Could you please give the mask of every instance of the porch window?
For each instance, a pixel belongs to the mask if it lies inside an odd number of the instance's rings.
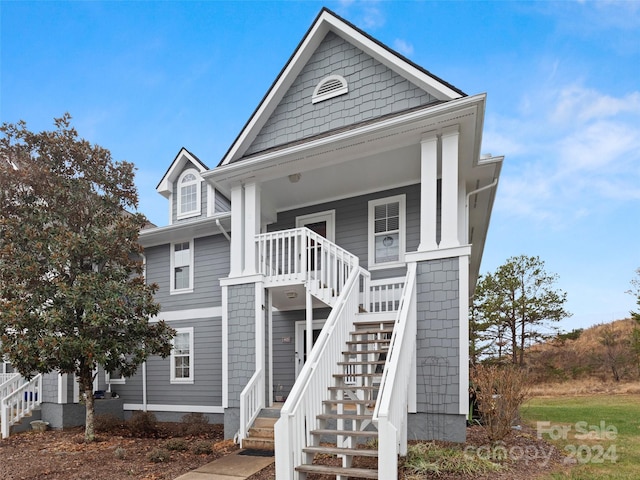
[[[126,379],[122,375],[120,371],[118,369],[118,371],[110,373],[105,371],[105,383],[110,384],[124,384],[126,383]]]
[[[177,217],[179,219],[194,216],[200,214],[201,196],[201,189],[199,176],[195,169],[189,169],[184,171],[178,180]]]
[[[188,328],[177,328],[175,336],[173,340],[173,348],[171,354],[171,383],[194,383],[194,370],[193,355],[194,351],[193,327]]]
[[[171,261],[171,284],[170,289],[171,293],[187,293],[193,291],[193,241],[189,241],[172,244]]]
[[[376,266],[385,267],[399,264],[404,261],[405,243],[405,201],[405,194],[397,196],[374,200],[369,202],[369,267]]]

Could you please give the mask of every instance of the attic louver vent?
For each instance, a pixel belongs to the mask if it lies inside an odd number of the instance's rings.
[[[314,90],[312,97],[312,102],[313,104],[344,94],[348,93],[348,88],[346,80],[342,76],[336,75],[331,75],[321,80]]]

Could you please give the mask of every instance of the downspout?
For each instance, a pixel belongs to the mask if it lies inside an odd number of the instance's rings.
[[[142,391],[143,397],[143,411],[146,412],[147,410],[147,389],[146,360],[142,365],[142,375],[143,393]]]
[[[466,215],[465,216],[465,227],[466,243],[469,243],[469,202],[470,196],[492,188],[496,186],[498,182],[498,178],[494,178],[494,180],[489,184],[471,191],[466,195],[465,210]]]
[[[216,218],[215,222],[217,226],[220,231],[226,238],[230,243],[231,239],[229,235],[221,224],[220,220]]]

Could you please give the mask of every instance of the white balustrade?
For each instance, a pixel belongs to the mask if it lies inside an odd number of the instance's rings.
[[[402,296],[405,278],[403,277],[398,278],[394,278],[375,280],[371,281],[370,294],[369,302],[364,304],[368,306],[368,311],[372,313],[387,312],[394,312],[398,310]]]
[[[42,400],[42,375],[38,374],[28,382],[23,377],[19,376],[2,385],[3,389],[2,394],[4,395],[0,399],[0,419],[2,434],[2,438],[8,438],[11,426],[31,412],[35,407],[41,404]],[[4,396],[5,387],[11,391]]]
[[[265,376],[262,369],[258,369],[253,375],[243,390],[240,397],[240,419],[239,442],[247,437],[248,430],[259,413],[265,404]]]
[[[390,344],[377,401],[372,420],[379,430],[378,445],[379,454],[378,461],[378,478],[385,479],[397,478],[397,454],[406,455],[407,445],[407,419],[412,366],[415,361],[416,337],[416,263],[408,264],[405,285]]]
[[[354,328],[354,321],[359,308],[360,279],[362,270],[358,267],[351,270],[343,289],[343,294],[339,297],[309,355],[295,384],[282,409],[280,418],[275,425],[276,445],[276,477],[280,480],[291,480],[300,476],[294,469],[303,463],[303,448],[311,443],[311,431],[316,427],[316,416],[322,412],[322,401],[331,385],[338,362],[342,360],[345,342],[349,339],[349,334]]]

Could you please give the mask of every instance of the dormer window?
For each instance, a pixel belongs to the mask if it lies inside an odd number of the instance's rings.
[[[177,215],[178,219],[199,215],[201,211],[201,180],[196,170],[189,169],[184,171],[178,180],[177,185],[178,192]]]
[[[313,104],[348,93],[348,86],[346,80],[341,75],[330,75],[330,76],[323,78],[315,88],[312,97],[312,102]]]

